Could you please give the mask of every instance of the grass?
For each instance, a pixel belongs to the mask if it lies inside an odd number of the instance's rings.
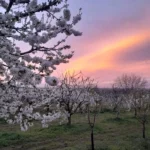
[[[41,127],[37,125],[26,132],[21,132],[18,126],[11,126],[6,123],[3,119],[0,119],[0,150],[90,150],[90,129],[87,123],[87,119],[85,115],[81,114],[77,114],[73,116],[73,117],[71,126],[63,125],[59,125],[55,123],[50,126],[50,127],[46,129]],[[147,124],[147,139],[145,140],[142,139],[141,125],[136,119],[132,117],[134,113],[125,112],[121,112],[121,119],[115,119],[115,114],[108,112],[97,114],[96,125],[94,129],[95,146],[96,150],[150,150],[150,126]]]

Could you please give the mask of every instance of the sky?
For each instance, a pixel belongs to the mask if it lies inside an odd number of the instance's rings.
[[[75,37],[71,36],[67,42],[67,44],[70,44],[72,48],[70,49],[75,51],[73,58],[71,58],[69,63],[67,64],[60,65],[54,73],[54,75],[59,76],[63,72],[67,70],[74,71],[81,71],[86,76],[93,78],[98,82],[101,87],[110,87],[113,82],[115,78],[125,73],[128,74],[134,74],[139,75],[145,78],[150,82],[150,8],[150,0],[69,0],[70,8],[72,15],[75,15],[81,7],[83,13],[81,22],[75,28],[79,30],[84,34],[80,37]]]

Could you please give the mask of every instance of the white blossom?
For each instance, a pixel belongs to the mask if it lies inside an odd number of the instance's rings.
[[[50,85],[50,86],[54,86],[58,84],[58,79],[55,77],[45,77],[45,79],[46,83]]]
[[[69,21],[71,17],[71,13],[69,9],[64,9],[63,13],[64,15],[64,19],[67,21]]]

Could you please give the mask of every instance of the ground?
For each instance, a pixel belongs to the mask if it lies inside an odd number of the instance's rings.
[[[63,125],[59,125],[55,123],[47,129],[43,129],[37,124],[27,132],[21,132],[19,126],[6,124],[2,118],[0,121],[0,150],[90,150],[90,130],[89,126],[87,122],[87,116],[84,114],[77,114],[73,116],[72,123],[70,127],[64,124]],[[104,113],[100,113],[97,115],[96,124],[94,132],[95,144],[95,149],[98,150],[150,150],[150,125],[147,123],[146,130],[146,134],[147,138],[145,141],[142,137],[142,127],[140,123],[133,116],[133,112],[121,112],[121,119],[115,119],[115,114],[111,112],[106,112]]]

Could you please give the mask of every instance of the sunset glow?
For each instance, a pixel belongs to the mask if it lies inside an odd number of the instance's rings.
[[[111,67],[114,65],[114,62],[112,61],[115,57],[115,55],[123,51],[129,50],[127,49],[130,47],[134,47],[132,46],[138,45],[142,43],[148,38],[150,37],[150,32],[145,32],[147,33],[140,33],[136,35],[128,37],[125,37],[125,38],[115,42],[116,43],[112,43],[105,46],[100,49],[79,58],[71,62],[69,65],[70,69],[69,67],[68,70],[81,71],[94,71],[100,69]]]
[[[76,40],[72,39],[70,42],[74,51],[75,49],[75,54],[68,64],[63,65],[62,64],[54,74],[59,74],[63,72],[70,71],[82,71],[85,75],[98,78],[98,79],[102,86],[110,86],[104,83],[109,83],[109,81],[113,81],[116,77],[124,73],[132,73],[141,75],[149,79],[150,74],[149,67],[148,63],[150,59],[150,21],[149,16],[150,12],[149,10],[150,2],[146,0],[145,3],[140,1],[132,2],[128,6],[125,0],[121,2],[117,0],[113,3],[112,1],[106,0],[107,1],[101,0],[96,2],[102,5],[97,6],[93,4],[89,1],[86,3],[82,1],[77,0],[75,5],[82,5],[85,15],[85,19],[83,13],[83,21],[79,27],[83,33],[82,37]],[[87,10],[93,9],[92,8],[96,11],[92,12],[92,18],[86,16],[91,13]],[[74,2],[72,2],[72,6],[74,10]],[[96,17],[96,13],[99,14]]]

